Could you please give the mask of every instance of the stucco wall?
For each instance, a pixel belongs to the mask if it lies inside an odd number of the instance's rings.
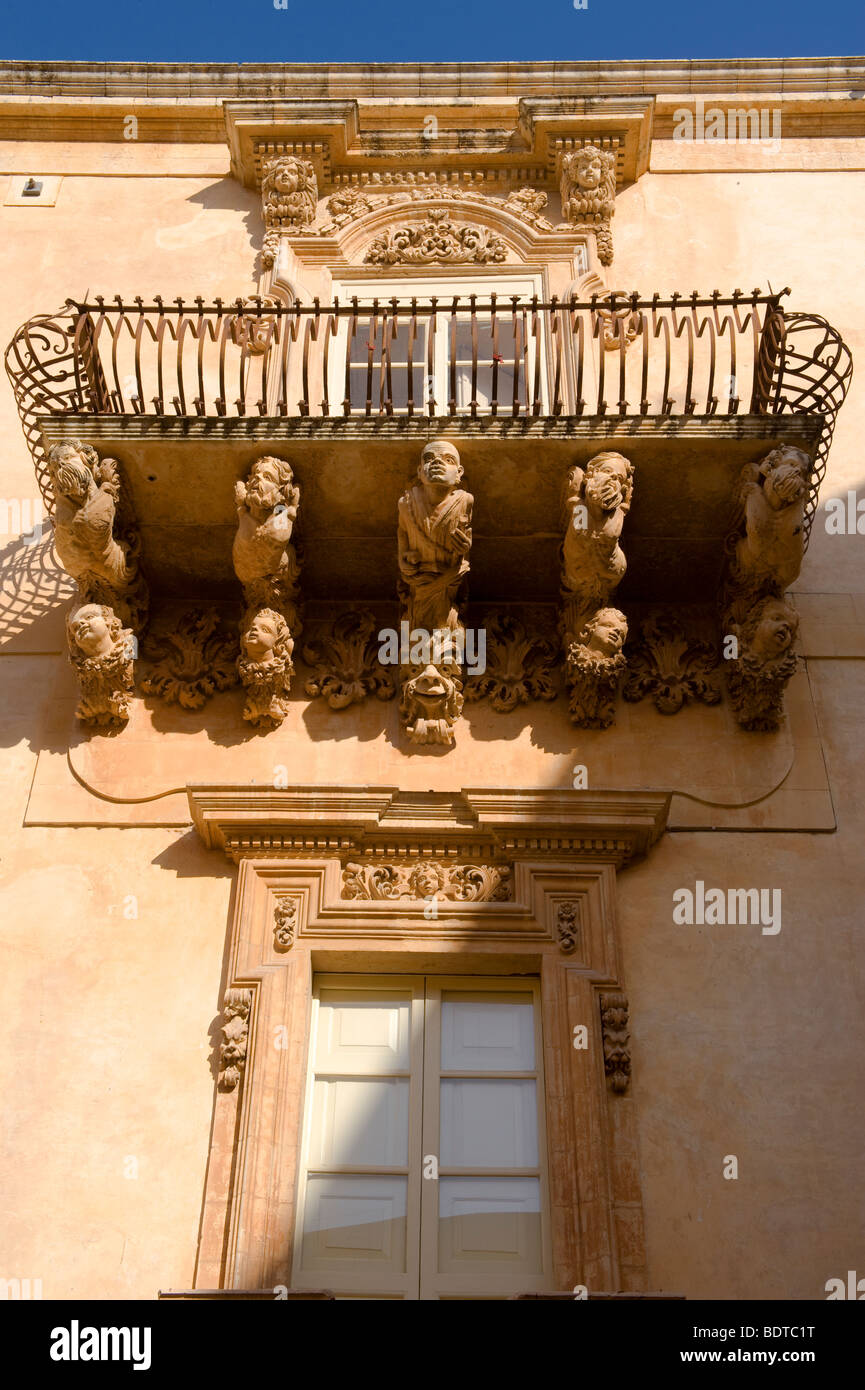
[[[826,1280],[862,1262],[851,1194],[858,1190],[864,1126],[850,1073],[862,1045],[862,982],[856,968],[860,934],[863,745],[860,722],[865,587],[861,537],[827,537],[818,517],[797,593],[842,597],[810,600],[812,651],[832,626],[835,643],[809,664],[808,678],[838,831],[834,834],[671,831],[645,861],[620,876],[620,916],[631,1017],[651,1286],[699,1297],[820,1297]],[[138,827],[76,827],[77,810],[66,827],[23,826],[38,758],[64,760],[73,693],[61,654],[62,617],[70,590],[39,547],[0,537],[3,583],[0,729],[6,1088],[1,1176],[6,1216],[0,1274],[43,1279],[45,1297],[143,1297],[191,1284],[214,1090],[211,1055],[233,871],[185,826],[159,826],[159,802]],[[83,152],[40,145],[42,168],[67,169],[55,208],[0,208],[0,341],[32,313],[85,293],[235,297],[250,290],[260,223],[256,197],[211,167],[188,174],[176,148],[122,148],[139,175],[75,177]],[[864,334],[856,289],[865,207],[865,174],[747,171],[649,173],[618,197],[611,284],[645,292],[790,284],[792,306],[825,315],[861,359]],[[435,762],[434,785],[559,783],[570,760],[566,744],[553,756],[541,740],[496,738],[493,718],[467,770],[458,749]],[[682,927],[672,923],[672,892],[699,879],[719,885],[783,888],[783,929],[771,937],[752,927]],[[404,761],[407,785],[420,785],[417,764],[390,745],[386,777],[376,739],[345,744],[298,718],[291,732],[300,759],[321,781],[392,781]],[[861,449],[865,412],[860,380],[840,417],[823,498],[865,486]],[[32,469],[8,389],[0,390],[0,495],[35,497]],[[628,757],[656,723],[673,746],[677,727],[700,739],[700,710],[665,723],[652,710],[637,742],[627,727],[602,735],[617,785],[629,784]],[[220,776],[210,741],[202,735],[194,750],[198,781]],[[731,782],[721,766],[693,788],[709,798]],[[149,774],[157,735],[145,728],[136,753]],[[725,1155],[739,1157],[738,1181],[721,1177]]]

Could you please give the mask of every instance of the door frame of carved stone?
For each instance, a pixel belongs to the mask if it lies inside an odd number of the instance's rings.
[[[494,792],[401,794],[390,789],[193,789],[190,798],[197,827],[207,843],[224,847],[240,863],[228,957],[226,1042],[216,1096],[194,1287],[261,1289],[290,1285],[314,976],[325,973],[537,977],[540,988],[552,1250],[553,1288],[640,1292],[646,1285],[642,1206],[625,1032],[605,1032],[601,1008],[624,999],[615,917],[616,869],[654,842],[665,824],[668,798],[661,793]],[[357,898],[358,865],[363,885],[404,891],[413,865],[438,863],[448,892],[478,891],[477,899],[442,898],[432,918],[428,901],[410,896]],[[508,887],[505,899],[497,874],[503,869]],[[588,1046],[574,1046],[584,1027]]]

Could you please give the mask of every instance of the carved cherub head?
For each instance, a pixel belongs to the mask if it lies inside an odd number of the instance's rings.
[[[587,502],[603,511],[611,512],[622,506],[626,511],[630,504],[632,492],[633,466],[623,455],[612,451],[605,451],[590,459],[585,470],[584,493]]]
[[[314,220],[317,202],[317,183],[314,169],[311,163],[293,156],[285,156],[272,161],[266,166],[262,180],[262,196],[265,207],[273,216],[305,224]]]
[[[742,646],[742,656],[747,664],[758,664],[765,667],[785,660],[794,642],[799,627],[799,617],[795,610],[781,598],[767,597],[754,607],[739,628],[738,633]]]
[[[418,475],[421,481],[437,488],[451,490],[458,484],[463,475],[463,469],[457,447],[447,440],[435,440],[426,445],[423,450],[418,468]]]
[[[620,610],[608,607],[600,609],[585,625],[579,635],[578,642],[590,653],[599,658],[615,658],[621,654],[627,637],[627,619]]]
[[[69,443],[61,443],[53,446],[48,455],[49,470],[55,497],[62,497],[76,505],[83,503],[96,488],[95,473],[99,460],[96,450],[80,441],[76,440]]]
[[[584,190],[593,190],[599,187],[603,179],[604,169],[602,151],[594,145],[586,145],[570,157],[570,171],[578,187]]]
[[[284,616],[272,609],[263,608],[255,612],[242,635],[240,644],[249,663],[260,667],[274,664],[280,661],[290,661],[294,643]]]
[[[113,651],[123,631],[122,622],[108,605],[86,604],[71,612],[67,617],[67,634],[70,654],[74,658],[94,658],[108,655]]]
[[[434,863],[426,861],[417,865],[411,872],[408,882],[413,897],[420,899],[432,898],[443,890],[447,878],[441,867]]]
[[[790,445],[781,445],[766,456],[758,468],[763,480],[763,493],[770,506],[775,510],[780,510],[801,498],[806,493],[811,465],[810,457],[803,451]]]

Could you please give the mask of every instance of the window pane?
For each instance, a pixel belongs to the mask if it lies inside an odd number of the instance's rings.
[[[535,1067],[535,1039],[533,997],[530,992],[485,992],[451,991],[442,994],[442,1070],[499,1071],[532,1071]]]
[[[538,1162],[536,1083],[532,1080],[498,1079],[454,1079],[441,1081],[441,1164],[446,1167],[489,1168],[533,1168]]]
[[[303,1247],[303,1265],[305,1270],[359,1270],[371,1267],[393,1273],[404,1272],[406,1243],[406,1178],[329,1176],[310,1176],[307,1184]]]
[[[408,1163],[408,1112],[409,1080],[357,1079],[341,1079],[317,1080],[314,1099],[313,1133],[315,1141],[310,1154],[310,1166],[402,1166]]]
[[[539,1273],[541,1269],[541,1205],[540,1182],[534,1178],[461,1178],[445,1177],[439,1181],[439,1272],[458,1273],[484,1270],[492,1275],[507,1271],[522,1275]]]
[[[388,991],[372,994],[368,991],[345,989],[323,989],[320,994],[319,1021],[315,1067],[318,1072],[376,1073],[408,1070],[409,1065],[409,1030],[410,996],[402,991]]]

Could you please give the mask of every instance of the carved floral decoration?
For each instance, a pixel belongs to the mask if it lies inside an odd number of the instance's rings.
[[[496,712],[509,712],[530,700],[552,701],[557,694],[554,676],[554,670],[557,653],[557,643],[530,631],[524,623],[508,612],[485,617],[482,627],[486,634],[486,670],[480,674],[469,676],[465,683],[465,696],[470,702],[487,698]]]
[[[324,698],[332,709],[343,709],[372,695],[383,701],[391,700],[396,692],[393,674],[378,660],[377,623],[371,611],[350,611],[335,619],[326,635],[304,647],[303,660],[315,667],[315,675],[305,683],[307,695]]]
[[[183,612],[173,628],[148,638],[145,651],[151,667],[140,684],[145,693],[157,696],[169,704],[177,703],[188,709],[200,709],[215,692],[225,690],[237,683],[236,661],[238,641],[222,627],[219,613],[213,608],[195,607]]]
[[[418,225],[407,225],[387,230],[370,244],[364,259],[368,264],[391,265],[399,263],[416,264],[429,264],[437,262],[459,263],[496,264],[504,262],[508,253],[505,243],[489,229],[452,222],[447,209],[431,209],[425,221]]]
[[[462,865],[442,864],[435,861],[422,861],[413,864],[347,863],[342,872],[341,898],[367,901],[404,899],[423,901],[433,898],[462,902],[505,901],[511,898],[511,869],[505,865]]]
[[[297,922],[298,904],[297,899],[289,897],[278,898],[274,911],[274,949],[281,953],[288,951],[294,944]]]
[[[649,696],[661,714],[674,714],[688,701],[699,701],[712,705],[721,701],[721,678],[718,653],[712,643],[686,635],[682,625],[672,614],[660,612],[648,615],[642,623],[639,641],[628,654],[628,672],[622,692],[625,700],[635,702]]]
[[[556,934],[559,946],[563,954],[573,954],[577,949],[579,942],[580,927],[579,906],[577,902],[570,900],[558,903],[556,922]]]

